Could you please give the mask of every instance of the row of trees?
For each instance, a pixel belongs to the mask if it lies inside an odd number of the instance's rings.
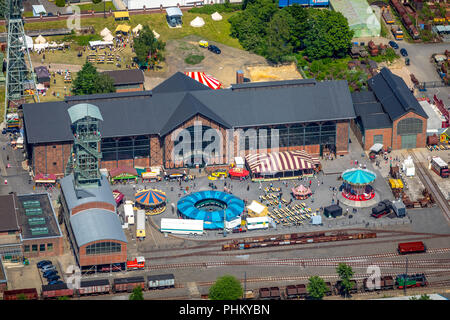
[[[297,52],[302,51],[311,59],[319,59],[329,57],[344,57],[351,46],[351,40],[354,32],[349,28],[347,19],[339,12],[309,8],[305,8],[296,4],[285,8],[279,9],[276,1],[270,0],[247,0],[243,2],[243,10],[229,18],[231,25],[231,35],[237,38],[245,49],[265,57],[270,61],[276,63],[288,60]]]

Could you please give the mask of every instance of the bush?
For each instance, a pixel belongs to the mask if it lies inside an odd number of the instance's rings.
[[[202,55],[196,55],[192,54],[185,58],[185,62],[188,64],[194,65],[200,63],[204,58],[204,56]]]
[[[91,1],[95,4],[97,4],[103,1],[101,0],[93,0]],[[104,1],[106,0],[102,0]]]
[[[66,4],[65,0],[55,0],[55,5],[59,7],[65,7],[65,3]]]
[[[222,4],[208,4],[201,7],[189,9],[188,12],[202,14],[213,14],[214,12],[225,13],[229,12],[233,12],[241,10],[241,4],[235,4],[226,3]]]
[[[91,35],[86,35],[74,36],[73,38],[79,46],[85,46],[89,45],[89,41],[94,41],[103,39],[101,37],[101,36],[94,34],[95,35],[89,34]]]

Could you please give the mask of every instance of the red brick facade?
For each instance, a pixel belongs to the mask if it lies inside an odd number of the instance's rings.
[[[399,122],[404,119],[409,118],[416,118],[422,120],[423,125],[422,126],[422,133],[418,134],[417,135],[416,142],[416,146],[417,148],[421,148],[426,147],[426,140],[427,134],[426,136],[427,126],[427,119],[424,118],[412,112],[409,112],[403,116],[393,122],[393,137],[394,137],[392,145],[392,149],[401,149],[401,136],[397,134],[397,127]]]
[[[58,256],[63,254],[63,236],[55,238],[45,238],[29,240],[24,240],[23,242],[24,256],[29,258],[42,257],[49,257]],[[51,247],[48,245],[51,244]]]
[[[382,129],[376,129],[366,130],[365,137],[365,139],[364,150],[368,151],[374,144],[374,136],[378,135],[382,135],[383,137],[382,143],[385,148],[390,147],[392,148],[392,128],[384,128]]]
[[[173,156],[174,143],[172,137],[177,135],[178,130],[185,129],[194,126],[196,121],[201,122],[202,125],[207,126],[220,131],[222,139],[222,156],[217,155],[214,159],[210,159],[209,164],[225,164],[230,162],[234,156],[244,156],[250,153],[250,150],[242,151],[238,155],[239,137],[235,134],[234,141],[234,148],[233,152],[227,153],[227,130],[221,125],[199,114],[184,122],[173,131],[162,138],[157,135],[150,135],[150,157],[145,158],[108,161],[101,161],[100,167],[110,170],[121,166],[132,167],[146,167],[162,165],[167,168],[179,167],[184,165],[182,160],[174,161]],[[55,174],[59,176],[63,176],[67,162],[69,158],[72,147],[72,143],[53,143],[45,145],[37,145],[31,146],[32,150],[34,173]],[[336,121],[336,151],[338,155],[344,154],[348,153],[349,121]],[[320,145],[308,145],[304,146],[281,147],[279,151],[297,150],[301,149],[306,151],[312,155],[317,156],[320,154]],[[274,150],[268,149],[260,149],[259,152],[270,152]],[[258,130],[260,128],[256,127],[254,129]],[[225,158],[229,155],[229,159]]]
[[[79,262],[80,266],[86,266],[108,264],[121,263],[125,263],[127,260],[127,244],[123,242],[119,241],[111,240],[100,240],[102,241],[97,241],[84,245],[80,247],[79,256]],[[121,243],[121,252],[104,254],[88,255],[86,253],[86,247],[96,243],[107,242]]]

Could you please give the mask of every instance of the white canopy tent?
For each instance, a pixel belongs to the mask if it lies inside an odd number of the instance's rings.
[[[211,15],[211,16],[214,21],[218,21],[222,20],[222,16],[217,12],[216,12]]]
[[[111,34],[111,31],[109,29],[105,27],[100,33],[101,36],[104,37],[109,34]]]
[[[132,30],[134,34],[136,34],[143,29],[143,26],[140,24],[139,24],[134,28]]]
[[[40,51],[45,49],[49,47],[49,44],[47,43],[37,43],[39,44],[34,44],[33,50],[36,51]]]
[[[103,37],[103,41],[106,42],[112,42],[114,38],[114,36],[110,33],[108,34]]]
[[[41,35],[40,35],[35,39],[35,43],[38,44],[43,44],[47,42],[45,38]]]
[[[205,25],[205,24],[204,20],[200,17],[197,16],[195,19],[190,22],[190,25],[193,27],[201,27]]]
[[[29,36],[25,35],[26,48],[29,49],[33,49],[33,39]],[[25,49],[25,46],[22,48]],[[23,39],[21,42],[23,43]]]

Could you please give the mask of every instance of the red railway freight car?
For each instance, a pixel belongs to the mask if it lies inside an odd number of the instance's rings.
[[[271,287],[270,290],[270,297],[271,299],[275,299],[277,300],[281,299],[281,295],[279,287]]]
[[[99,279],[95,280],[89,280],[81,281],[80,286],[78,290],[79,295],[91,295],[106,294],[110,293],[111,289],[111,287],[108,279]]]
[[[270,299],[270,289],[268,288],[260,288],[259,291],[259,298],[262,299]]]
[[[137,277],[117,278],[114,279],[113,289],[113,293],[120,292],[132,292],[133,289],[137,286],[141,286],[142,290],[145,290],[145,280],[143,276],[142,276]]]
[[[399,243],[398,246],[398,253],[400,254],[417,253],[426,252],[426,248],[423,242],[409,242],[407,243]]]
[[[63,284],[46,285],[42,285],[42,292],[41,294],[43,299],[53,299],[61,297],[71,297],[75,294],[73,289],[69,289],[65,283],[61,283]]]
[[[3,300],[20,300],[24,298],[26,299],[24,300],[37,300],[38,298],[38,294],[36,288],[29,288],[25,289],[7,290],[3,292]]]

